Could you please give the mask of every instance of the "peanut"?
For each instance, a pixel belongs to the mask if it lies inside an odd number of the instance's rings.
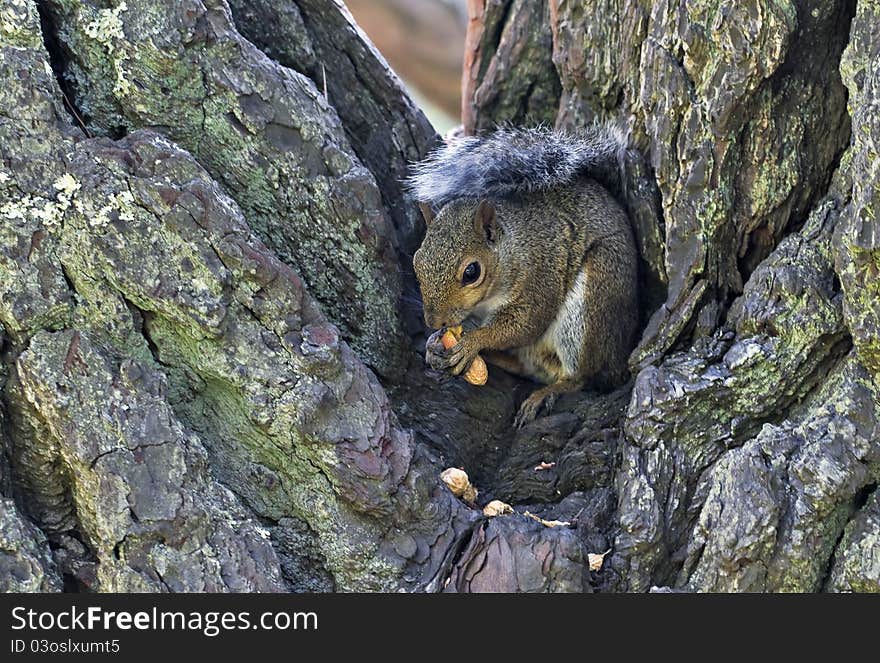
[[[477,355],[472,362],[464,374],[464,378],[471,384],[477,386],[481,386],[486,384],[488,377],[488,368],[483,358]],[[441,338],[441,341],[445,349],[449,349],[457,345],[458,341],[461,336],[463,331],[461,326],[448,328]]]
[[[470,483],[469,478],[466,472],[457,468],[448,468],[441,473],[440,478],[448,487],[453,494],[471,505],[475,502],[479,491]]]

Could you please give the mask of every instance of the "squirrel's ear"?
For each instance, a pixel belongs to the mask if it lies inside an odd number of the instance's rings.
[[[424,218],[426,224],[430,225],[433,221],[436,215],[433,209],[429,203],[425,202],[419,202],[418,204]]]
[[[479,204],[475,216],[475,224],[478,230],[483,231],[488,242],[493,243],[497,240],[499,233],[499,229],[496,218],[495,209],[491,202],[483,199]]]

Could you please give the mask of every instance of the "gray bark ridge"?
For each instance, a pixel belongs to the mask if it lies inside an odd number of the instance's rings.
[[[36,592],[61,592],[62,582],[45,535],[22,515],[11,498],[0,498],[0,592],[9,593]]]

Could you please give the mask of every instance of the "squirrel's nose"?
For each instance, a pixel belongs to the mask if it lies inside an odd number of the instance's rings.
[[[426,308],[424,312],[424,317],[426,325],[430,328],[434,329],[438,329],[444,326],[443,322],[434,310]]]

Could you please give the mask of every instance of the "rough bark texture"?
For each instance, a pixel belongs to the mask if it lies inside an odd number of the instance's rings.
[[[2,156],[12,174],[3,184],[2,321],[10,338],[5,351],[12,371],[4,391],[10,424],[14,490],[33,519],[53,538],[62,571],[85,590],[245,590],[290,588],[386,589],[423,587],[431,581],[472,516],[436,480],[436,472],[397,423],[382,388],[324,316],[297,275],[252,234],[238,206],[188,153],[152,131],[137,131],[121,139],[86,138],[71,124],[41,41],[35,6],[6,5],[3,24],[17,28],[4,51],[2,77],[5,92],[16,107],[16,119],[2,115]]]
[[[424,229],[399,180],[437,137],[339,3],[186,1],[4,0],[0,15],[0,588],[7,591],[651,591],[880,591],[880,345],[878,201],[880,10],[867,1],[705,2],[471,2],[464,103],[466,130],[479,132],[505,121],[577,127],[602,117],[629,125],[636,148],[627,157],[625,197],[642,255],[644,334],[631,359],[632,381],[612,393],[581,392],[561,398],[552,414],[514,431],[511,418],[532,385],[495,370],[481,389],[425,368],[418,310],[400,306],[415,291],[408,260]],[[464,467],[480,491],[475,508],[455,498],[437,477],[448,466]],[[479,509],[493,498],[512,504],[517,513],[489,519]],[[608,552],[600,569],[590,569],[588,555]]]
[[[79,110],[92,132],[113,136],[138,128],[153,128],[192,153],[241,205],[252,227],[281,259],[296,265],[331,318],[369,363],[383,374],[395,375],[400,369],[402,337],[398,312],[400,281],[393,249],[394,233],[374,176],[357,160],[337,114],[311,80],[270,60],[235,31],[228,6],[223,0],[170,3],[138,0],[104,9],[77,0],[44,2],[44,15],[63,55],[62,68]],[[342,303],[338,292],[351,292],[352,299]]]
[[[554,73],[551,57],[551,35],[545,28],[548,8],[546,2],[529,0],[468,0],[468,15],[469,23],[465,48],[462,108],[462,119],[466,133],[483,132],[505,122],[520,124],[552,123],[559,94],[559,77]]]
[[[439,139],[430,124],[405,93],[399,80],[354,22],[346,7],[337,0],[331,3],[321,0],[254,0],[231,0],[230,5],[241,33],[281,64],[308,76],[319,90],[324,90],[342,122],[346,135],[358,157],[370,170],[380,187],[384,207],[395,228],[399,262],[394,268],[401,271],[405,296],[401,308],[405,328],[411,333],[421,331],[421,310],[411,302],[418,293],[410,262],[425,232],[424,220],[418,209],[405,195],[402,183],[409,173],[409,165],[423,158]],[[398,340],[390,336],[388,342],[394,344]]]
[[[62,584],[45,536],[42,532],[22,516],[11,499],[3,498],[0,502],[0,592],[61,592]]]

